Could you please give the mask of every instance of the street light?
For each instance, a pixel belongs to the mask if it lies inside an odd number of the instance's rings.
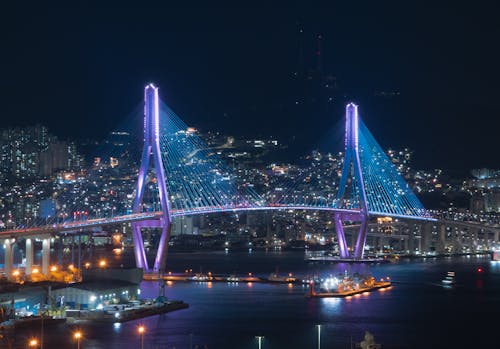
[[[77,348],[80,349],[80,341],[82,337],[82,333],[79,331],[78,331],[74,333],[74,337],[77,341]]]
[[[321,325],[320,324],[316,325],[316,326],[318,330],[318,349],[321,349]]]
[[[263,340],[264,336],[257,336],[254,338],[257,338],[258,342],[258,349],[261,349],[262,345],[262,338]]]
[[[144,335],[146,328],[145,330],[145,326],[141,325],[138,328],[138,333],[140,334],[141,338],[141,349],[144,349]]]
[[[37,339],[36,338],[32,338],[28,343],[30,348],[36,348],[38,345],[39,344]]]

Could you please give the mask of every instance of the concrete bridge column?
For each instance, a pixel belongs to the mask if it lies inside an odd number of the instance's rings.
[[[469,230],[471,234],[471,245],[470,247],[475,251],[477,251],[478,246],[479,242],[479,229],[475,229],[471,228]]]
[[[472,229],[472,238],[474,241],[476,245],[477,245],[477,244],[479,237],[479,229]]]
[[[42,272],[45,276],[49,274],[50,256],[50,236],[48,237],[44,237],[42,241]]]
[[[25,242],[26,244],[25,250],[26,254],[25,275],[30,275],[32,271],[34,256],[33,246],[33,242],[31,238],[26,238]]]
[[[437,252],[441,252],[441,253],[445,251],[446,241],[446,226],[443,224],[439,224],[438,227],[438,247],[439,251]]]
[[[81,246],[81,235],[78,235],[78,261],[77,266],[78,270],[81,270],[81,259],[82,255]]]
[[[498,243],[499,241],[499,233],[500,232],[496,231],[495,230],[493,238],[495,243]]]
[[[403,237],[400,242],[400,244],[401,250],[403,250],[406,254],[406,252],[409,248],[409,238],[407,237]]]
[[[410,231],[408,237],[408,249],[410,254],[414,254],[415,250],[414,243],[414,235],[413,231]]]
[[[432,236],[432,223],[423,223],[420,228],[422,237],[420,245],[420,249],[421,253],[423,253],[430,252]]]
[[[75,243],[75,237],[76,236],[72,235],[71,240],[71,264],[74,265],[75,263],[75,253],[74,249]]]
[[[11,238],[4,240],[5,250],[4,255],[5,259],[4,260],[4,271],[8,279],[9,277],[10,279],[13,269],[13,248],[15,243],[15,239]]]
[[[382,244],[382,238],[380,237],[373,237],[374,242],[373,244],[376,251],[381,252],[382,252],[383,249]]]

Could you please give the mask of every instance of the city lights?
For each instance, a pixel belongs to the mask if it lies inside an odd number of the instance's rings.
[[[146,329],[144,325],[140,325],[137,329],[138,332],[140,336],[141,340],[141,349],[144,349],[144,335],[146,331]]]
[[[82,338],[82,333],[81,331],[77,331],[73,334],[73,338],[77,341],[77,349],[80,349],[80,342]]]
[[[500,311],[500,97],[499,1],[416,5],[410,2],[321,2],[297,1],[264,7],[254,2],[223,7],[209,1],[201,7],[166,2],[68,8],[8,1],[3,5],[0,148],[0,349],[145,348],[233,349],[242,348],[484,348],[497,346],[496,319]]]

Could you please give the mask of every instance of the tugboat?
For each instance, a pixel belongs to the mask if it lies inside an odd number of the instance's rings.
[[[444,279],[442,279],[442,282],[443,286],[451,286],[455,285],[455,272],[453,271],[449,271]]]

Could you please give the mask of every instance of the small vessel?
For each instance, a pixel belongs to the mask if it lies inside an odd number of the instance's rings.
[[[296,278],[292,277],[292,276],[291,272],[288,276],[278,276],[278,274],[277,273],[273,273],[271,274],[270,274],[267,280],[271,282],[282,282],[291,283],[296,281]]]
[[[227,281],[230,282],[238,282],[239,280],[239,279],[236,275],[232,274],[228,277],[227,276]]]
[[[453,271],[449,271],[445,277],[446,278],[442,279],[442,284],[445,286],[451,286],[455,284],[455,272]]]
[[[201,281],[199,282],[206,281],[211,281],[212,279],[212,278],[211,274],[207,275],[200,273],[198,273],[196,274],[190,278],[190,280],[195,281]]]

